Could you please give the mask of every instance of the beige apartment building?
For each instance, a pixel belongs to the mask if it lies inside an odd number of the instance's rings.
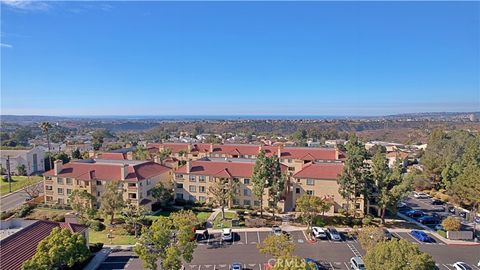
[[[44,173],[45,203],[50,204],[68,204],[68,197],[75,189],[85,190],[97,198],[97,208],[98,202],[105,190],[105,186],[108,182],[115,181],[119,182],[119,192],[123,192],[123,197],[125,201],[129,200],[133,203],[144,206],[149,210],[154,200],[151,190],[157,183],[161,182],[172,185],[172,170],[168,167],[149,161],[120,160],[98,159],[88,159],[75,161],[65,164],[58,160],[54,162],[54,169]]]
[[[235,193],[235,198],[229,204],[229,206],[252,207],[256,207],[260,206],[260,200],[253,195],[253,184],[251,179],[255,164],[254,160],[242,159],[230,159],[206,158],[201,160],[187,161],[186,165],[180,167],[174,172],[175,192],[176,199],[180,199],[189,200],[197,202],[213,202],[213,197],[208,191],[217,181],[227,179],[231,182],[238,181],[239,185]],[[263,201],[265,206],[268,206],[266,194]],[[284,165],[282,170],[287,171]],[[283,205],[283,201],[279,205]]]
[[[339,194],[339,185],[337,182],[337,178],[342,172],[344,165],[341,161],[336,163],[311,163],[307,164],[298,172],[292,176],[292,200],[294,204],[299,197],[305,194],[316,196],[329,200],[333,203],[333,207],[331,208],[330,213],[338,213],[341,208],[347,208],[347,201]],[[363,207],[364,203],[362,198],[355,207],[359,212],[363,211]]]

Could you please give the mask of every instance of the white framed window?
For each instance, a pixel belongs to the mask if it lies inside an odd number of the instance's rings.
[[[251,184],[250,183],[250,179],[246,178],[244,180],[244,184],[247,185]]]
[[[309,185],[313,186],[315,183],[314,179],[306,179],[306,184]]]
[[[199,192],[201,193],[205,193],[205,186],[199,186]]]
[[[314,195],[314,191],[312,190],[308,190],[306,191],[307,195],[313,196]]]
[[[190,185],[189,187],[189,191],[192,192],[196,192],[196,186],[194,186]]]

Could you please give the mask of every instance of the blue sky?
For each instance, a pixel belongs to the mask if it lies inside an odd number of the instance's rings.
[[[82,115],[222,115],[228,114],[325,115],[378,115],[411,112],[444,111],[480,111],[480,2],[470,2],[207,2],[14,2],[1,3],[1,114]]]

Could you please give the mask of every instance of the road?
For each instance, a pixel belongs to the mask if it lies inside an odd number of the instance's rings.
[[[223,242],[220,238],[220,234],[215,235],[209,239],[197,238],[198,246],[195,251],[193,261],[185,266],[185,270],[227,270],[234,261],[243,264],[244,269],[257,270],[264,270],[270,258],[258,252],[255,244],[264,240],[270,233],[266,232],[240,232],[235,234],[234,242]],[[360,247],[359,243],[354,239],[337,242],[326,240],[310,243],[306,239],[303,231],[291,231],[292,240],[296,245],[295,254],[303,258],[313,258],[327,269],[349,269],[349,259],[356,255],[365,255],[364,251]],[[480,270],[480,268],[476,266],[480,257],[480,246],[449,246],[438,239],[433,243],[424,243],[418,241],[405,232],[394,233],[395,237],[400,238],[418,245],[419,249],[432,255],[439,269],[448,270],[453,270],[452,264],[458,261],[464,261],[472,265],[474,270]],[[122,252],[118,253],[112,253],[100,269],[104,270],[113,269],[127,269],[131,270],[144,269],[141,260],[131,252]]]
[[[14,209],[20,206],[24,203],[25,203],[25,199],[29,197],[27,193],[21,190],[19,191],[11,194],[0,198],[0,210],[2,211],[6,211]],[[43,189],[43,182],[40,182],[36,184],[42,191]]]

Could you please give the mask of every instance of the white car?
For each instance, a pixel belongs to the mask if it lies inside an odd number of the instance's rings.
[[[326,239],[328,238],[326,231],[322,228],[318,227],[312,227],[312,232],[315,238]]]
[[[413,195],[415,198],[420,199],[426,199],[430,197],[426,194],[422,192],[414,192]]]
[[[272,227],[272,233],[277,236],[278,236],[282,235],[282,231],[280,227],[275,225],[275,226]]]
[[[363,261],[361,257],[352,257],[350,260],[350,268],[356,270],[364,270],[366,269]]]
[[[453,266],[455,270],[473,270],[473,268],[469,266],[469,265],[464,262],[457,262],[452,265]]]
[[[233,238],[233,233],[231,228],[225,228],[224,230],[223,228],[222,235],[222,240],[225,241],[231,241]]]

